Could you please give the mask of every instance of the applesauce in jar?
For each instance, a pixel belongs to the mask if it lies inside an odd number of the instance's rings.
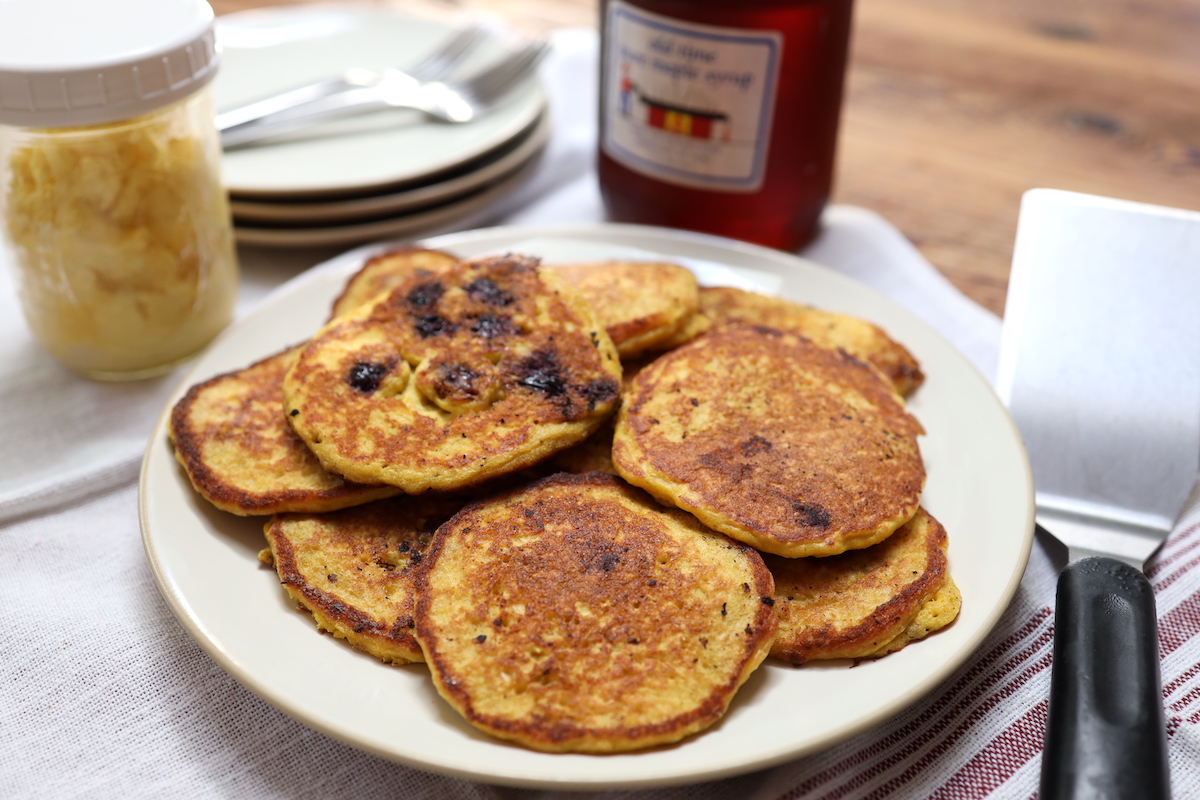
[[[68,62],[55,67],[76,94],[56,104],[38,100],[38,81],[55,72],[46,68],[44,52],[32,47],[6,52],[0,78],[13,78],[11,64],[24,54],[32,64],[24,77],[31,101],[23,107],[19,92],[0,97],[0,236],[15,277],[23,312],[35,339],[64,366],[87,377],[110,380],[135,379],[165,372],[200,351],[230,322],[239,278],[228,203],[220,178],[220,149],[209,87],[217,58],[211,32],[212,10],[201,0],[163,4],[153,0],[122,0],[104,5],[103,17],[90,19],[91,32],[78,32]],[[41,4],[57,7],[62,19],[71,20],[68,7],[89,5],[79,0],[13,0],[5,6]],[[127,24],[142,10],[144,26],[106,36],[96,26]],[[92,90],[88,58],[104,61],[99,91]],[[174,38],[167,50],[147,56],[146,42]],[[111,48],[133,52],[127,65],[107,52]],[[185,33],[182,47],[173,26]],[[26,31],[36,39],[38,26]],[[79,12],[88,23],[89,10]]]

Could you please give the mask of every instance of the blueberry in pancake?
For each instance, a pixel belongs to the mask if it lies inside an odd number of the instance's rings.
[[[325,470],[288,424],[283,412],[283,378],[300,351],[295,346],[239,370],[226,373],[192,386],[172,409],[168,429],[177,457],[196,491],[219,509],[242,516],[267,515],[286,511],[307,512],[331,511],[400,493],[394,486],[355,484]]]

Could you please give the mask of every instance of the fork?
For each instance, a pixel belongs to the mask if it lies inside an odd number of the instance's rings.
[[[222,112],[216,116],[217,129],[221,131],[298,107],[317,99],[352,89],[378,85],[384,78],[383,74],[371,70],[351,68],[340,75],[305,85]],[[420,82],[438,81],[451,75],[475,50],[488,36],[481,26],[473,25],[457,32],[416,63],[405,69],[405,74]]]
[[[450,123],[470,122],[497,105],[534,73],[536,67],[549,50],[547,42],[536,42],[515,51],[464,79],[422,83],[400,70],[386,70],[376,85],[352,88],[312,100],[296,108],[228,127],[221,131],[221,146],[228,148],[291,131],[317,121],[344,117],[387,108],[407,108],[419,110],[439,120]]]

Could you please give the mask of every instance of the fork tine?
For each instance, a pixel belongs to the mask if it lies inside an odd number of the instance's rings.
[[[545,42],[537,42],[526,46],[504,58],[496,65],[489,67],[460,83],[454,83],[453,88],[477,103],[483,105],[490,105],[514,88],[524,79],[530,75],[549,51],[549,44]]]
[[[355,70],[348,70],[344,75],[297,87],[280,94],[264,98],[239,107],[222,111],[216,118],[218,128],[222,132],[280,112],[288,112],[304,104],[365,85],[356,82],[349,77]],[[447,38],[419,61],[403,72],[420,82],[430,82],[447,78],[488,37],[485,29],[477,24],[457,31]],[[373,77],[373,73],[357,70]]]
[[[477,25],[473,25],[457,32],[424,58],[404,71],[417,80],[423,82],[438,80],[447,76],[485,39],[487,34],[483,28]]]
[[[378,85],[340,92],[317,99],[291,110],[291,114],[272,114],[221,130],[221,142],[226,148],[278,134],[321,119],[330,119],[387,107],[416,108],[447,122],[467,122],[493,106],[534,72],[537,65],[550,49],[548,43],[538,41],[512,53],[464,80],[428,81],[415,86],[409,73],[397,73],[399,79],[394,94],[388,91],[388,76]]]

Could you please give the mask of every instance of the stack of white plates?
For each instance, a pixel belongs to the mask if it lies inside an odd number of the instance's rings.
[[[532,80],[491,112],[468,124],[438,123],[417,111],[391,109],[312,125],[299,131],[226,151],[222,170],[230,198],[236,237],[240,243],[284,247],[345,245],[398,236],[418,236],[446,230],[482,212],[529,178],[550,134],[550,117],[543,88]],[[219,112],[355,68],[380,70],[413,64],[455,32],[448,25],[382,7],[307,5],[253,10],[219,17],[217,30],[223,58],[215,86],[215,102]],[[506,52],[508,45],[497,39],[488,42],[463,65],[464,73],[483,67]]]

